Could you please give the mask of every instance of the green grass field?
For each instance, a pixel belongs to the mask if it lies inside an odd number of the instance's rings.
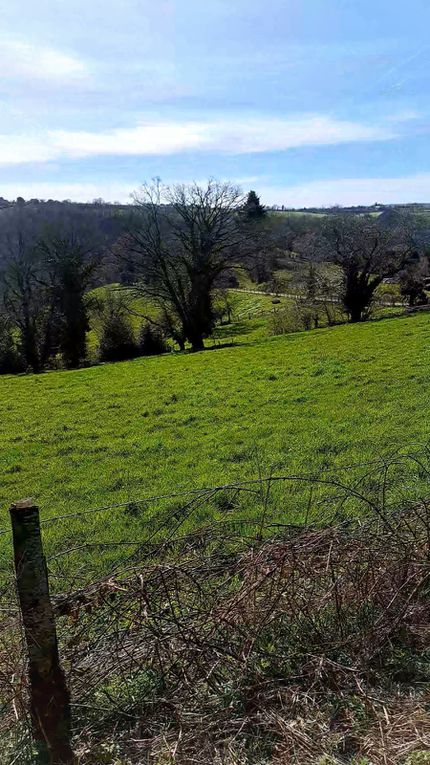
[[[52,372],[36,376],[4,377],[0,379],[2,479],[1,485],[2,527],[8,527],[7,506],[16,499],[32,495],[41,506],[43,518],[118,502],[251,478],[272,468],[277,473],[336,471],[340,475],[352,464],[364,462],[388,451],[426,443],[429,437],[430,316],[425,314],[294,334],[237,347],[221,348],[196,354],[173,354],[67,372]],[[66,521],[55,527],[54,540],[86,533],[103,534],[105,539],[137,532],[142,518],[127,519],[117,511],[102,517],[91,516],[84,529]],[[303,509],[303,496],[298,495],[278,510],[286,519]]]
[[[235,290],[229,290],[229,296],[232,312],[232,320],[230,324],[218,322],[211,338],[208,339],[206,344],[209,348],[232,343],[237,344],[250,343],[269,337],[269,318],[274,309],[271,296],[263,294],[259,295],[242,293]],[[119,289],[116,294],[121,295],[130,308],[130,321],[137,336],[146,316],[156,319],[160,310],[143,297],[133,297],[129,291]],[[88,346],[90,358],[96,361],[99,341],[101,334],[101,325],[100,318],[94,310],[90,310],[90,324],[91,328],[88,334]],[[95,296],[102,297],[106,294],[106,288],[100,288],[91,293]],[[221,295],[215,297],[215,307],[223,306],[224,301]],[[256,286],[251,282],[244,281],[245,287],[250,289]],[[110,289],[115,292],[116,285],[112,285]],[[288,301],[284,299],[282,304],[286,305]]]
[[[228,290],[228,299],[231,309],[231,322],[227,323],[225,314],[222,321],[218,321],[211,337],[207,339],[206,346],[209,348],[232,344],[236,345],[249,344],[270,338],[272,334],[271,324],[274,312],[294,309],[294,300],[282,296],[274,303],[273,295],[263,293],[264,285],[257,285],[248,279],[243,273],[239,271],[240,277],[240,288]],[[137,338],[141,326],[147,315],[156,320],[160,310],[143,297],[135,297],[126,289],[116,291],[128,304],[130,311],[129,318]],[[88,334],[88,347],[89,357],[93,362],[97,362],[99,341],[101,336],[101,322],[98,313],[91,308],[90,313],[90,330]],[[400,297],[395,285],[384,285],[379,294],[380,299],[388,301],[392,293],[397,301]],[[399,313],[399,309],[393,309],[374,305],[373,316],[378,318],[393,313]],[[215,296],[215,309],[225,306],[225,299],[222,292]],[[103,297],[107,288],[100,288],[92,292],[93,296]],[[320,326],[327,324],[324,310],[321,305],[320,318]],[[346,316],[339,309],[337,318],[339,322],[346,321]],[[282,270],[275,273],[282,276],[286,275]],[[171,341],[172,349],[178,347]],[[109,288],[115,292],[115,284]],[[261,288],[261,294],[254,293]],[[251,292],[241,292],[244,288]]]

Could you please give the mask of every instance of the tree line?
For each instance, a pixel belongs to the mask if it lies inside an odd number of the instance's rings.
[[[322,289],[317,277],[319,263],[332,263],[338,274],[338,296],[350,322],[366,320],[378,287],[387,279],[397,279],[402,294],[411,305],[427,301],[425,287],[428,276],[428,233],[424,225],[404,216],[388,221],[377,217],[340,214],[323,218],[268,213],[253,190],[245,197],[236,185],[210,180],[204,187],[198,184],[166,186],[156,179],[136,192],[133,205],[119,209],[113,220],[84,217],[29,215],[21,204],[2,231],[0,222],[0,372],[39,371],[60,364],[66,368],[76,368],[86,363],[90,311],[97,315],[101,326],[99,360],[113,360],[166,351],[168,340],[181,349],[203,350],[205,339],[212,334],[218,317],[214,301],[215,291],[237,285],[237,269],[245,269],[256,283],[269,283],[288,253],[294,252],[310,263],[304,293],[312,301]],[[142,312],[140,336],[136,338],[130,321],[129,306],[121,295],[121,284],[136,297],[143,296],[157,310],[149,315]],[[100,297],[92,289],[116,280],[119,288]]]

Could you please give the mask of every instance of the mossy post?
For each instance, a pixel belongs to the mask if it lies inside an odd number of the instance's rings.
[[[28,655],[28,671],[30,694],[30,710],[33,736],[38,756],[38,763],[45,765],[70,765],[75,761],[71,745],[71,724],[70,699],[63,672],[60,665],[55,620],[49,594],[49,588],[46,563],[41,538],[38,507],[30,500],[22,500],[11,506],[10,511],[13,534],[15,568],[18,594]]]

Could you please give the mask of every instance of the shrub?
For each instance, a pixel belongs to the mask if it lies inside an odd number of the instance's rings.
[[[296,331],[297,328],[294,324],[291,311],[284,307],[274,309],[269,321],[269,333],[274,336],[286,334]]]
[[[167,352],[169,349],[167,344],[160,330],[148,323],[142,325],[139,338],[139,349],[141,355],[146,356],[158,355]]]
[[[6,317],[0,315],[0,374],[12,374],[24,371],[24,365],[23,360],[17,348],[15,341],[11,324]]]
[[[101,314],[101,322],[102,322],[99,354],[101,361],[119,361],[134,358],[139,355],[139,351],[129,317],[126,313],[126,309],[123,302],[119,296],[109,295],[102,305]]]
[[[319,327],[319,314],[318,309],[306,303],[297,301],[296,303],[286,308],[274,310],[270,322],[269,328],[272,335],[279,335],[311,329]]]
[[[100,359],[103,361],[119,361],[134,358],[139,355],[139,351],[130,322],[124,316],[111,316],[106,321],[103,327],[100,345]]]

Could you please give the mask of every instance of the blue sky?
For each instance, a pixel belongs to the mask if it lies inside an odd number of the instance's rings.
[[[0,195],[85,200],[100,196],[112,201],[127,201],[131,192],[150,177],[159,176],[166,182],[203,181],[211,176],[240,183],[244,189],[255,188],[265,203],[291,206],[385,202],[430,201],[430,81],[430,0],[266,0],[199,0],[42,0],[0,1]]]

